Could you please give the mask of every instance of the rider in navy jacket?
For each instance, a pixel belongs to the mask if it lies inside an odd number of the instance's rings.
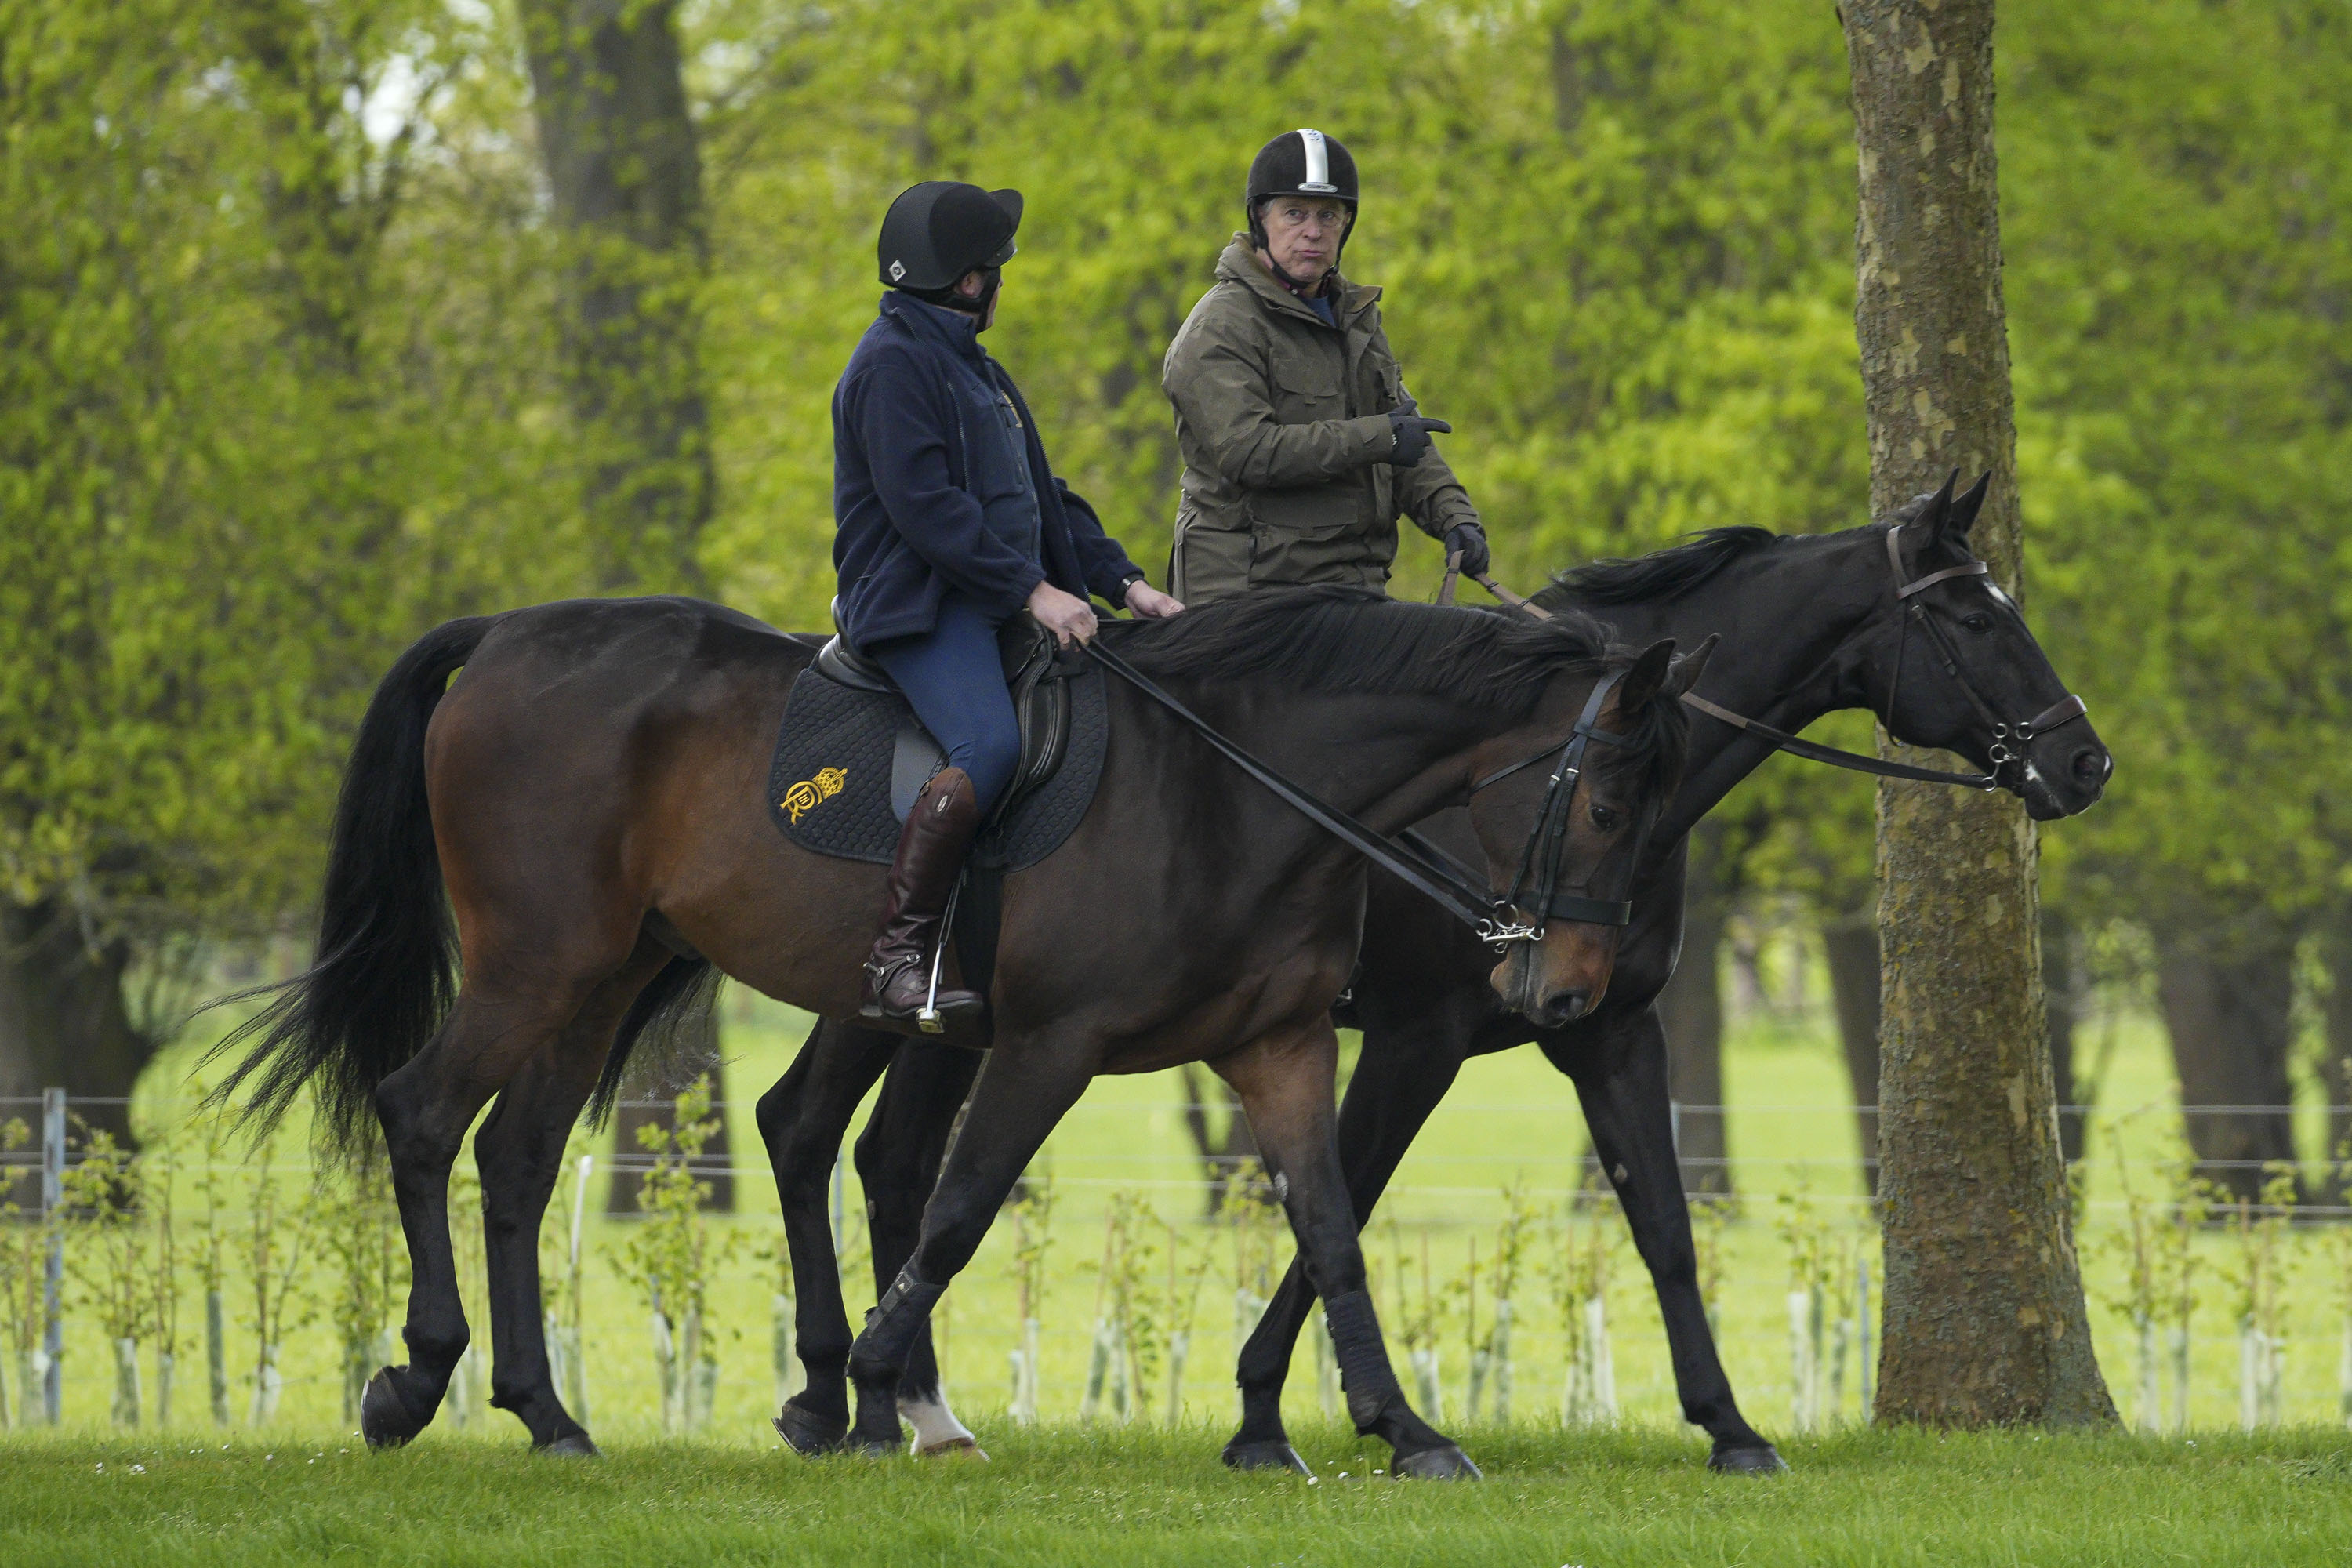
[[[1028,408],[1009,375],[979,344],[980,319],[895,290],[883,296],[879,314],[854,352],[834,395],[835,563],[842,585],[841,621],[856,648],[933,630],[947,589],[958,588],[1000,622],[1018,612],[1041,580],[1076,595],[1122,605],[1129,584],[1144,576],[1117,541],[1107,536],[1090,505],[1053,475]],[[993,530],[982,495],[995,452],[971,451],[973,426],[1000,417],[1007,402],[1018,423],[1040,526],[1039,549]]]
[[[952,1016],[977,1014],[981,998],[964,990],[934,991],[929,973],[948,901],[973,836],[1018,769],[1020,737],[998,655],[998,627],[1024,608],[1066,646],[1090,638],[1097,626],[1090,593],[1147,617],[1176,614],[1182,606],[1152,588],[1087,504],[1053,476],[1029,411],[1009,376],[978,344],[992,318],[1022,207],[1018,193],[929,181],[900,194],[884,221],[877,249],[881,280],[892,288],[847,365],[835,395],[837,613],[847,643],[886,668],[949,758],[910,808],[888,876],[883,929],[866,965],[860,1018],[883,1026],[942,1032]]]

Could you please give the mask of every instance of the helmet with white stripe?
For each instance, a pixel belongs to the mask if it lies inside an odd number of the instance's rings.
[[[1258,152],[1250,168],[1245,196],[1249,231],[1254,242],[1262,247],[1266,242],[1260,217],[1264,203],[1270,197],[1285,195],[1319,196],[1338,200],[1349,209],[1351,230],[1360,198],[1356,163],[1344,144],[1315,129],[1300,129],[1276,137]]]

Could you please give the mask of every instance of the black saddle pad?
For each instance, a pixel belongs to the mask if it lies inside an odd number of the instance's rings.
[[[833,857],[887,865],[899,837],[900,821],[893,812],[892,778],[898,731],[912,720],[910,706],[898,694],[858,690],[809,668],[796,677],[773,752],[768,796],[771,817],[788,839],[804,848]],[[1061,846],[1086,814],[1097,789],[1108,735],[1107,708],[1100,669],[1090,667],[1059,673],[1070,687],[1070,731],[1064,760],[1055,773],[984,826],[974,845],[973,865],[1016,871],[1043,860]]]

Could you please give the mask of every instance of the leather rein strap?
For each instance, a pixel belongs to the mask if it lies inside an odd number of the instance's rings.
[[[1225,736],[1097,638],[1085,645],[1089,655],[1194,731],[1213,747],[1279,799],[1376,865],[1433,900],[1488,943],[1540,939],[1541,931],[1511,921],[1509,904],[1494,899],[1459,862],[1416,832],[1389,838],[1296,784]],[[1590,726],[1613,675],[1598,685],[1577,731],[1559,752],[1572,795],[1575,764],[1590,739],[1617,739]],[[1602,923],[1628,923],[1631,905],[1611,903],[1606,908],[1623,916]],[[1550,747],[1505,773],[1556,755]],[[1599,917],[1562,909],[1559,917],[1592,921]],[[1601,906],[1599,901],[1560,898],[1558,903]],[[1474,791],[1503,774],[1498,773],[1473,786]],[[1549,816],[1552,798],[1548,794],[1545,810]]]
[[[2084,700],[2071,693],[2033,718],[2011,725],[1999,719],[1967,678],[1948,638],[1912,598],[1924,589],[1948,580],[1989,574],[1989,565],[1977,560],[1905,581],[1897,525],[1888,530],[1886,542],[1897,605],[1923,626],[1938,647],[1945,668],[1993,731],[1994,773],[1976,773],[1927,769],[1811,742],[1686,691],[1680,700],[1698,712],[1757,736],[1776,748],[1803,759],[1880,777],[1957,785],[1991,791],[1999,787],[1999,767],[2022,755],[2010,750],[2007,741],[2024,742],[2086,714]],[[1551,618],[1549,612],[1485,576],[1475,579],[1503,604],[1541,618]],[[1898,630],[1896,667],[1887,700],[1890,713],[1900,685],[1906,626]],[[1451,557],[1440,603],[1450,603],[1459,557]]]

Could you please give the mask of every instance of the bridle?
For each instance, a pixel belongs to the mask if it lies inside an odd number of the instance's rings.
[[[1622,927],[1633,920],[1631,900],[1604,900],[1559,889],[1559,862],[1569,831],[1570,807],[1590,743],[1622,744],[1626,737],[1598,728],[1598,716],[1622,672],[1605,674],[1594,686],[1568,740],[1476,779],[1469,787],[1470,795],[1553,757],[1558,759],[1507,897],[1495,899],[1484,877],[1412,828],[1390,838],[1297,785],[1216,730],[1096,637],[1084,645],[1093,658],[1201,735],[1211,746],[1284,802],[1391,875],[1432,899],[1499,952],[1512,942],[1541,942],[1549,918]],[[1533,911],[1538,922],[1531,925],[1514,918],[1522,911]],[[1525,905],[1518,899],[1532,879],[1535,894]]]
[[[1890,738],[1897,739],[1892,721],[1899,694],[1910,624],[1916,622],[1935,645],[1947,675],[1953,679],[1994,737],[1988,752],[1994,769],[1984,775],[1954,775],[1964,782],[1972,777],[1988,790],[1998,787],[2000,772],[2010,762],[2024,762],[2023,753],[2009,746],[2012,739],[2021,745],[2087,714],[2086,703],[2073,692],[2032,718],[2012,722],[2004,721],[1978,689],[1949,636],[1916,596],[1926,588],[1946,580],[1988,575],[1990,568],[1982,560],[1941,569],[1905,582],[1897,524],[1887,531],[1885,540],[1898,610],[1895,663],[1882,722]]]
[[[1993,738],[1988,752],[1994,769],[1986,773],[1967,773],[1922,767],[1856,753],[1810,742],[1686,691],[1680,700],[1696,711],[1755,735],[1777,748],[1804,759],[1881,777],[1957,785],[1991,791],[2000,787],[2000,773],[2010,763],[2025,761],[2018,747],[2087,714],[2086,703],[2073,692],[2030,719],[2013,721],[2003,720],[1970,679],[1953,642],[1916,595],[1944,580],[1988,575],[1990,567],[1979,560],[1906,579],[1896,524],[1885,535],[1898,616],[1895,668],[1884,713],[1876,715],[1891,738],[1897,738],[1891,719],[1899,693],[1911,622],[1916,622],[1935,645],[1943,668],[1989,728]],[[1538,618],[1551,619],[1549,612],[1482,574],[1475,579],[1506,605]],[[1451,604],[1460,554],[1450,553],[1438,603]]]

